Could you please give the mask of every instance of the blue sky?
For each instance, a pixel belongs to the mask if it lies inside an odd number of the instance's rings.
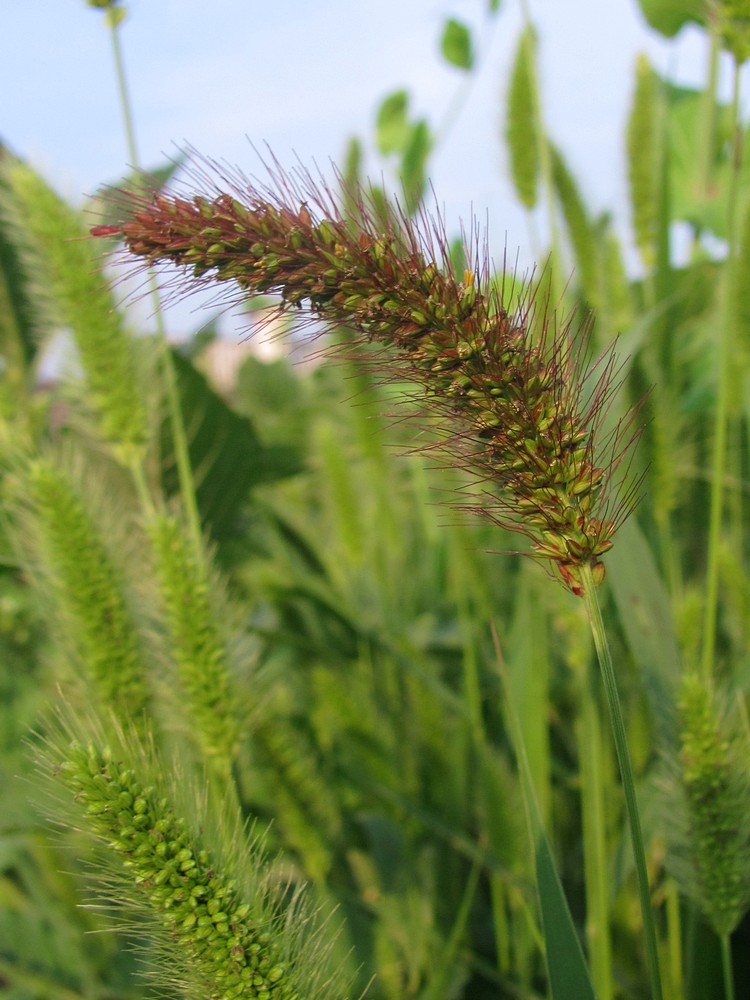
[[[490,226],[490,246],[496,257],[506,246],[528,266],[538,248],[509,185],[502,134],[505,87],[522,20],[519,0],[503,0],[499,14],[491,22],[485,15],[486,0],[328,0],[324,2],[227,0],[130,0],[122,39],[135,112],[141,163],[153,167],[185,140],[206,154],[253,172],[259,166],[248,141],[268,143],[282,163],[339,160],[352,134],[371,142],[376,108],[386,94],[404,86],[411,92],[414,110],[439,126],[462,86],[462,73],[443,64],[437,51],[440,29],[446,15],[465,20],[475,30],[481,66],[460,108],[462,112],[433,157],[431,178],[452,234],[473,212]],[[108,36],[99,13],[80,0],[29,0],[5,5],[0,42],[0,89],[4,96],[0,138],[42,171],[73,202],[124,172],[128,160],[118,104]],[[665,44],[644,24],[635,0],[530,0],[531,16],[539,32],[544,111],[550,133],[563,148],[592,208],[614,210],[621,233],[628,232],[623,133],[637,52],[645,51],[658,69],[683,83],[701,83],[704,71],[704,42],[699,32],[686,30],[675,43]],[[379,174],[384,165],[373,157],[371,169]]]

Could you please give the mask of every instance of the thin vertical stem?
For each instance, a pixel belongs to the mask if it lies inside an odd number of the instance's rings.
[[[604,769],[605,765],[599,713],[587,669],[579,671],[581,691],[581,708],[577,728],[581,762],[581,802],[584,843],[584,873],[586,889],[586,929],[592,977],[598,1000],[611,1000],[614,995],[614,984],[611,939],[609,925],[609,882],[607,868],[606,831],[604,792]]]
[[[685,990],[683,979],[683,946],[682,919],[680,909],[680,894],[674,879],[669,879],[666,886],[665,899],[667,938],[667,963],[671,996],[677,997],[689,996],[689,992]]]
[[[710,679],[713,669],[717,619],[721,530],[724,501],[724,482],[726,471],[729,403],[730,391],[730,365],[733,338],[732,294],[734,290],[738,232],[736,220],[742,159],[742,140],[739,105],[740,66],[735,59],[733,81],[732,120],[734,124],[734,147],[733,164],[728,193],[728,251],[721,289],[720,303],[718,356],[718,384],[713,436],[713,444],[705,609],[703,627],[702,666],[704,678]]]
[[[110,30],[110,36],[112,47],[116,79],[126,138],[126,142],[132,168],[137,168],[139,163],[132,112],[124,66],[122,51],[118,29],[119,18],[117,10],[110,10],[107,14],[106,20]]]
[[[586,611],[595,644],[608,705],[613,738],[621,777],[629,827],[644,930],[644,943],[652,1000],[663,1000],[655,924],[653,914],[642,830],[637,802],[634,777],[613,663],[596,594],[596,589],[590,567],[586,566],[581,570]]]
[[[724,986],[724,1000],[735,1000],[734,979],[733,975],[731,949],[730,934],[723,934],[720,938],[720,944],[723,980]]]
[[[202,533],[190,460],[175,371],[171,356],[157,282],[153,269],[149,269],[149,280],[159,343],[161,350],[161,366],[165,381],[167,402],[181,493],[187,516],[188,525],[196,552],[202,551]],[[121,18],[116,10],[109,9],[106,20],[110,30],[115,69],[129,158],[133,169],[140,169],[131,105],[118,29]]]

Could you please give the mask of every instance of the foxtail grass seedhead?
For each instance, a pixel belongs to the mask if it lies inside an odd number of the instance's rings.
[[[733,55],[738,65],[742,65],[750,56],[750,0],[713,0],[709,4],[709,15],[715,24],[717,32],[724,48]]]
[[[719,935],[729,934],[733,931],[750,905],[750,771],[748,767],[748,748],[746,734],[729,734],[725,723],[718,716],[711,692],[702,679],[689,675],[683,682],[680,701],[681,745],[678,782],[685,815],[684,826],[676,846],[675,874],[686,894],[695,900],[700,910]]]
[[[236,752],[239,735],[231,686],[227,653],[209,596],[211,584],[204,559],[195,550],[184,529],[174,517],[163,514],[153,516],[146,526],[153,548],[156,575],[168,634],[168,652],[175,666],[185,712],[190,722],[192,736],[207,762],[220,773],[228,774]]]
[[[419,228],[396,210],[376,212],[360,192],[355,218],[344,218],[330,190],[303,172],[292,177],[276,168],[274,186],[260,187],[242,178],[226,179],[222,191],[205,175],[198,175],[202,185],[215,188],[209,195],[145,194],[134,199],[123,196],[130,222],[93,229],[93,235],[121,236],[128,251],[148,265],[169,262],[180,268],[191,284],[233,283],[242,298],[272,293],[280,296],[280,308],[297,316],[304,307],[311,319],[333,328],[344,325],[383,349],[376,362],[389,379],[416,382],[426,407],[443,419],[449,461],[474,470],[488,486],[484,514],[531,537],[535,555],[553,563],[569,589],[582,593],[581,568],[589,565],[597,582],[605,575],[601,559],[630,503],[611,503],[614,472],[625,448],[628,420],[605,442],[598,441],[602,413],[608,407],[613,381],[612,356],[587,373],[580,371],[580,352],[571,349],[568,324],[557,324],[554,315],[543,316],[541,337],[531,335],[532,302],[510,315],[504,305],[505,281],[491,283],[486,260],[456,277],[450,268],[447,242],[441,224],[423,214]]]
[[[78,488],[66,472],[46,458],[31,460],[18,481],[27,513],[27,523],[53,604],[58,637],[64,637],[64,655],[69,656],[78,664],[85,682],[108,710],[115,710],[137,727],[142,727],[150,702],[146,668],[134,619],[124,591],[123,578]]]
[[[145,909],[166,934],[167,947],[177,956],[185,986],[180,995],[216,1000],[297,1000],[325,995],[312,981],[310,991],[303,991],[299,966],[304,963],[298,934],[285,926],[265,900],[243,899],[238,885],[195,834],[190,825],[154,787],[145,783],[134,767],[117,758],[107,747],[74,743],[65,749],[57,769],[84,813],[86,826],[104,842],[118,864],[117,875],[133,905]],[[318,970],[311,970],[311,981]]]
[[[69,206],[26,164],[10,160],[3,166],[2,179],[7,188],[0,209],[7,218],[31,281],[45,334],[67,327],[73,336],[81,367],[87,408],[97,415],[101,435],[111,444],[118,459],[128,464],[142,456],[149,440],[147,404],[143,394],[141,356],[138,345],[125,328],[109,288],[97,269],[97,260],[78,214]]]

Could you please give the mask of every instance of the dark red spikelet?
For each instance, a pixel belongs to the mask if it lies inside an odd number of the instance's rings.
[[[90,228],[90,235],[94,237],[108,237],[122,234],[123,230],[121,225],[100,225]]]

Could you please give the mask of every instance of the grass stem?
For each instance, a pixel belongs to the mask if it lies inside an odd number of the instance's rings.
[[[581,770],[581,803],[583,826],[587,917],[586,926],[589,958],[592,976],[598,1000],[612,1000],[614,993],[612,946],[609,924],[609,888],[607,854],[605,787],[605,761],[600,717],[590,677],[585,675],[580,677],[581,689],[581,704],[577,730],[580,750]]]
[[[646,957],[652,1000],[663,1000],[655,925],[652,908],[643,836],[637,802],[632,764],[628,747],[624,721],[611,654],[605,631],[593,578],[589,567],[582,569],[583,596],[600,666],[609,712],[615,749],[621,776],[629,827],[642,916]]]
[[[161,366],[165,382],[166,395],[176,463],[182,498],[187,517],[187,523],[197,552],[202,551],[202,533],[194,483],[175,370],[172,362],[164,317],[159,295],[158,286],[154,271],[150,267],[148,274],[158,338],[161,349]],[[131,104],[119,35],[120,18],[110,16],[106,19],[110,32],[116,77],[129,157],[132,169],[140,169]]]
[[[730,364],[733,353],[733,290],[735,285],[738,232],[737,222],[742,154],[742,139],[739,109],[740,66],[735,59],[731,118],[734,124],[734,136],[733,165],[728,188],[727,219],[728,231],[728,251],[720,294],[717,350],[718,362],[718,383],[714,422],[706,586],[701,665],[704,677],[710,679],[713,669],[717,622],[721,535],[727,455],[728,423],[731,375]]]
[[[725,1000],[735,1000],[735,995],[732,963],[730,934],[723,934],[720,938],[720,943],[723,983],[724,985],[724,996]]]

